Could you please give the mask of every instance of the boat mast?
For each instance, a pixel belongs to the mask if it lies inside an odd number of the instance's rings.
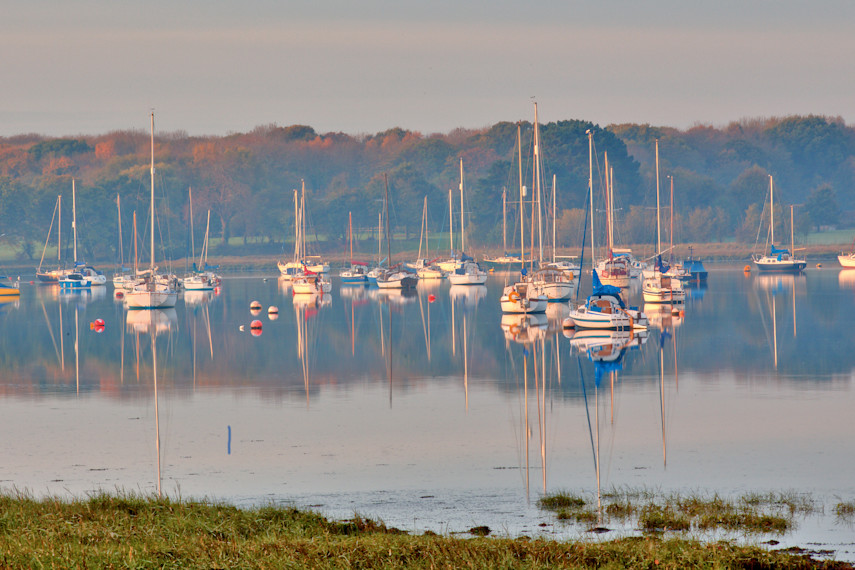
[[[507,188],[503,186],[503,255],[507,255],[507,197]]]
[[[521,239],[520,243],[521,249],[521,263],[524,264],[525,251],[524,232],[524,215],[525,211],[524,204],[524,199],[525,193],[522,176],[521,149],[521,127],[518,121],[517,126],[518,159],[519,175],[520,209],[520,231]]]
[[[303,179],[301,179],[301,187],[302,189],[300,205],[300,218],[301,222],[300,239],[300,254],[301,258],[306,256],[305,238],[306,228],[305,203],[305,183]]]
[[[294,189],[294,223],[295,235],[294,258],[295,263],[299,258],[299,229],[300,223],[299,216],[298,197],[298,193],[297,189]]]
[[[552,250],[552,262],[555,263],[556,261],[556,249],[557,245],[556,234],[556,219],[557,215],[556,202],[556,182],[557,176],[554,172],[553,177],[553,183],[552,187],[553,199],[552,209],[553,213]]]
[[[57,207],[58,209],[58,253],[57,255],[58,265],[61,261],[61,245],[62,247],[61,240],[61,211],[62,213],[61,204],[61,193],[58,197]]]
[[[670,181],[670,196],[669,221],[670,225],[669,234],[670,238],[669,249],[669,263],[673,258],[673,228],[674,216],[673,201],[674,181],[673,176],[669,175],[668,177]]]
[[[792,204],[790,205],[791,221],[790,219],[791,225],[791,250],[793,258],[795,258],[794,238],[793,215],[793,206]]]
[[[117,198],[118,222],[119,243],[120,259],[120,263],[122,267],[124,262],[123,255],[123,246],[122,235],[121,218],[120,195],[121,194],[117,193]]]
[[[76,190],[75,181],[76,180],[72,179],[73,188],[72,193],[73,217],[72,223],[73,233],[73,259],[75,266],[77,262],[77,238],[76,215]]]
[[[460,221],[461,243],[461,253],[465,252],[465,242],[464,219],[464,198],[463,191],[464,187],[463,168],[463,160],[464,159],[460,158],[460,181],[459,185],[460,197]]]
[[[352,224],[352,212],[349,211],[349,223],[348,232],[350,244],[350,261],[352,266],[353,260],[353,247]]]
[[[613,249],[613,234],[612,211],[612,199],[609,176],[609,166],[607,150],[604,154],[605,188],[606,193],[605,197],[607,221],[608,252],[610,256]]]
[[[191,236],[191,259],[195,259],[195,249],[194,226],[193,221],[192,198],[192,187],[189,187],[188,191],[189,201],[189,211]]]
[[[661,232],[660,209],[660,182],[659,159],[659,140],[658,137],[655,141],[655,157],[656,179],[656,192],[657,214],[657,255],[661,254]]]
[[[769,176],[770,188],[770,223],[771,243],[774,247],[774,204],[773,179],[771,173]]]
[[[591,220],[591,241],[592,263],[593,268],[595,265],[594,220],[593,184],[593,161],[592,157],[593,147],[593,133],[589,128],[586,132],[588,137],[589,147],[589,179],[588,186],[590,200]]]
[[[536,101],[534,104],[535,111],[534,132],[534,170],[537,212],[538,228],[539,262],[543,263],[543,230],[542,226],[541,187],[541,163],[539,149],[539,131],[537,107]]]
[[[199,267],[199,271],[204,271],[206,266],[208,249],[209,237],[210,215],[210,208],[207,213],[206,231],[202,251],[200,258]]]
[[[388,178],[386,173],[384,173],[385,197],[385,203],[384,207],[386,212],[386,231],[387,251],[388,267],[392,268],[390,229],[388,210],[389,191],[388,188]]]
[[[154,115],[152,111],[151,116],[151,166],[150,170],[151,184],[151,215],[150,248],[151,248],[150,263],[151,276],[152,282],[154,282],[155,250],[155,243],[154,239],[155,227],[154,188],[155,167],[154,166],[154,138],[153,134],[154,124]]]
[[[453,232],[453,203],[452,190],[453,189],[449,188],[449,228],[450,246],[451,256],[454,257]]]

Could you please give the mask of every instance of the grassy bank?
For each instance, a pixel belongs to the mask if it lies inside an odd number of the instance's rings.
[[[288,508],[268,507],[246,510],[226,505],[132,496],[99,494],[83,500],[35,499],[22,495],[0,496],[0,567],[125,568],[173,567],[202,568],[688,568],[852,568],[848,564],[816,560],[786,552],[773,552],[757,547],[679,539],[664,539],[659,535],[610,541],[562,542],[547,540],[475,537],[488,531],[484,527],[474,528],[468,536],[411,535],[370,520],[330,521],[314,513]]]

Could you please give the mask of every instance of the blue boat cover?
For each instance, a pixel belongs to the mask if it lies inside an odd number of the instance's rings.
[[[602,284],[595,269],[593,271],[593,286],[592,295],[588,299],[589,302],[593,296],[604,295],[612,295],[617,298],[621,307],[626,308],[620,295],[620,288],[614,286]]]

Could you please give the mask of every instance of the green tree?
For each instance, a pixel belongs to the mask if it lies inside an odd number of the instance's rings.
[[[805,207],[811,222],[818,231],[822,226],[832,226],[838,224],[840,210],[835,191],[830,184],[824,184],[810,191]]]

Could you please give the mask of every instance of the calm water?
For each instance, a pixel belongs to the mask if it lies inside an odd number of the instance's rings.
[[[108,288],[88,294],[61,294],[56,288],[22,285],[21,301],[3,306],[0,315],[0,424],[5,441],[0,486],[44,494],[80,496],[97,489],[156,493],[159,479],[166,495],[225,500],[239,505],[296,504],[341,519],[360,513],[410,531],[456,532],[486,524],[499,534],[577,537],[581,529],[557,523],[534,504],[545,491],[597,492],[595,461],[599,455],[601,488],[626,487],[735,495],[753,491],[806,491],[825,505],[824,515],[804,519],[781,543],[834,549],[839,559],[855,559],[852,524],[834,518],[834,504],[855,499],[855,399],[853,395],[855,275],[829,268],[797,276],[744,276],[740,266],[711,266],[708,287],[692,290],[682,315],[648,313],[654,325],[647,335],[602,346],[560,330],[568,306],[554,304],[547,315],[528,321],[501,316],[498,298],[506,276],[494,275],[486,287],[460,288],[422,282],[413,296],[334,285],[333,293],[322,299],[295,299],[275,277],[227,277],[219,294],[187,294],[174,311],[127,313]],[[250,334],[251,320],[262,320],[261,335]],[[107,324],[101,333],[89,327],[98,317]],[[257,317],[249,313],[253,299],[264,307]],[[630,304],[642,302],[638,289],[629,291]],[[268,306],[279,307],[278,319],[267,318]]]

